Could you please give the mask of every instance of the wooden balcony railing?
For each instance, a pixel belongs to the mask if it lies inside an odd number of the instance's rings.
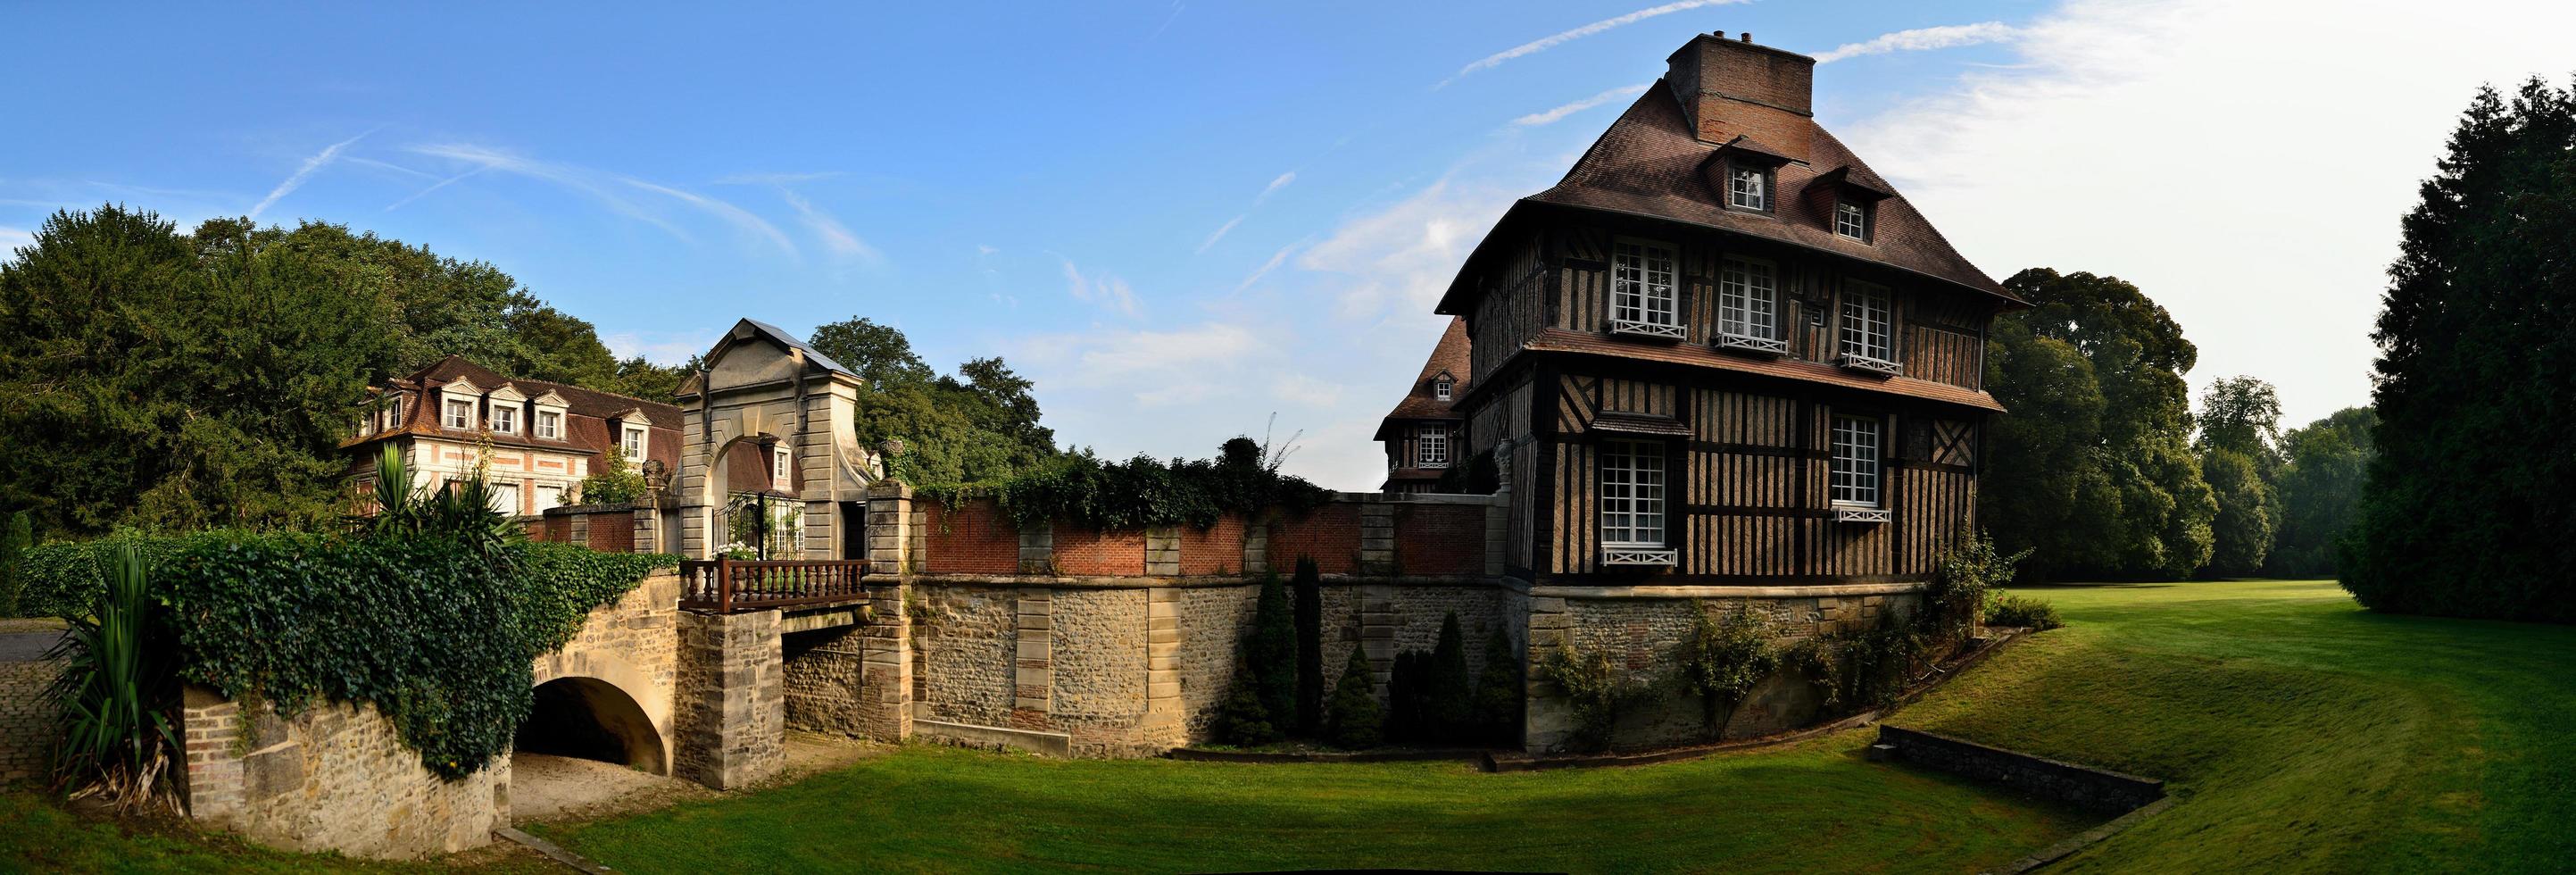
[[[680,608],[718,614],[865,600],[865,560],[777,561],[743,561],[721,559],[682,561],[680,574],[682,586]]]

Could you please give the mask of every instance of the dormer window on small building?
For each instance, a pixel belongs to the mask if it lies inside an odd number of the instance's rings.
[[[472,400],[450,398],[444,401],[442,421],[442,426],[446,428],[464,430],[473,428],[475,404]]]
[[[1835,211],[1835,233],[1841,237],[1861,242],[1869,242],[1870,226],[1869,209],[1867,205],[1846,199],[1837,201]]]
[[[1436,400],[1446,402],[1452,400],[1454,384],[1453,379],[1446,373],[1433,380],[1433,393]]]
[[[535,419],[535,436],[542,439],[560,439],[562,435],[562,414],[556,411],[540,410]]]
[[[1622,238],[1615,243],[1613,262],[1613,284],[1609,325],[1611,332],[1681,340],[1687,334],[1678,317],[1678,296],[1675,286],[1677,270],[1673,247],[1663,243]]]
[[[491,412],[491,428],[494,432],[502,434],[516,434],[518,429],[518,409],[514,406],[496,405]]]

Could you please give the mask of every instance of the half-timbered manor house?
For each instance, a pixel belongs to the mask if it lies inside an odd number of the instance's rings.
[[[1453,405],[1464,394],[1469,363],[1467,331],[1463,320],[1453,318],[1402,401],[1383,419],[1374,439],[1383,442],[1388,456],[1388,475],[1380,492],[1393,495],[1433,491],[1453,467],[1466,464],[1459,459],[1461,418]]]
[[[1436,309],[1464,319],[1468,365],[1449,376],[1464,434],[1451,440],[1450,459],[1492,453],[1512,494],[1506,573],[1534,584],[1794,585],[1916,582],[1929,578],[1937,554],[1972,520],[1982,423],[2001,408],[1981,387],[1983,335],[1994,314],[2023,304],[1959,254],[1909,201],[1811,116],[1811,57],[1704,33],[1668,57],[1668,73],[1621,115],[1554,187],[1516,202],[1472,252]],[[1423,467],[1424,449],[1390,416],[1382,433],[1398,474]],[[1453,339],[1444,336],[1433,366],[1452,356]]]

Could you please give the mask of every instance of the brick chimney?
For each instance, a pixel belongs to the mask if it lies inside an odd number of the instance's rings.
[[[1739,40],[1729,40],[1721,32],[1699,35],[1668,57],[1667,82],[1699,140],[1720,145],[1742,134],[1803,160],[1807,154],[1810,129],[1813,58],[1752,43],[1749,32]]]

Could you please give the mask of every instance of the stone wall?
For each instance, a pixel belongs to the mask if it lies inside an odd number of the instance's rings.
[[[564,647],[533,662],[534,682],[540,685],[563,678],[590,678],[606,683],[626,695],[653,722],[661,753],[655,774],[668,774],[676,737],[670,717],[678,683],[677,638],[679,581],[675,571],[656,571],[613,604],[592,610],[580,632]]]
[[[785,768],[785,695],[780,612],[772,610],[728,615],[710,615],[684,612],[679,615],[677,659],[680,673],[672,712],[676,741],[671,773],[716,789],[735,789],[772,777]]]
[[[848,624],[784,632],[782,640],[784,716],[788,729],[849,735],[863,735],[861,712],[865,655],[862,625]]]
[[[1898,584],[1818,588],[1769,595],[1756,588],[1719,588],[1704,596],[1672,597],[1607,588],[1538,588],[1529,602],[1527,657],[1535,667],[1552,649],[1569,640],[1581,649],[1607,651],[1632,682],[1666,683],[1677,669],[1677,650],[1689,635],[1695,611],[1751,611],[1763,618],[1779,646],[1818,635],[1867,628],[1885,611],[1910,612],[1920,597]],[[1666,694],[1624,711],[1611,736],[1614,748],[1640,748],[1709,740],[1705,704],[1696,696]],[[1721,735],[1726,738],[1754,737],[1801,727],[1818,719],[1821,701],[1808,685],[1784,674],[1763,681],[1732,713]],[[1529,749],[1544,752],[1566,750],[1576,731],[1571,708],[1557,689],[1532,673],[1525,728]],[[1847,591],[1838,595],[1807,594],[1816,589]]]
[[[47,690],[59,673],[59,664],[52,661],[26,661],[22,662],[0,662],[0,785],[42,783],[50,773],[50,741],[56,734],[54,709]]]
[[[188,812],[201,823],[238,832],[261,843],[297,851],[331,851],[367,858],[414,858],[463,850],[489,843],[491,830],[509,824],[509,763],[506,756],[465,778],[447,782],[422,766],[419,753],[402,742],[396,727],[372,706],[338,702],[317,704],[285,719],[265,704],[249,712],[209,688],[190,686],[183,707]]]
[[[1985,781],[2003,783],[2033,795],[2107,815],[2124,814],[2164,797],[2164,781],[2058,761],[1925,732],[1881,725],[1879,743],[1892,748],[1896,757],[1905,761]]]

